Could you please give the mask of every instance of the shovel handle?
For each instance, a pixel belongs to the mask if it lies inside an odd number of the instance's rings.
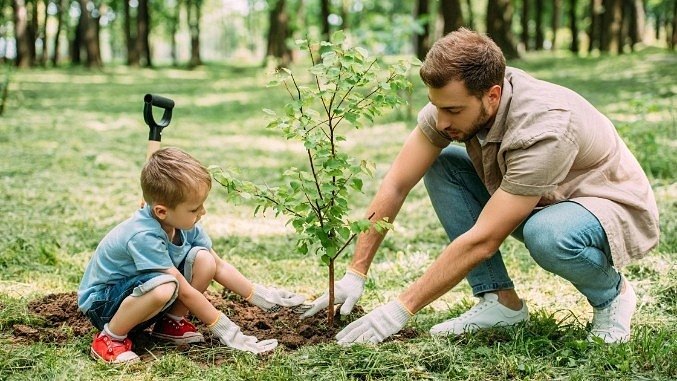
[[[161,96],[150,94],[146,94],[144,97],[144,108],[143,113],[145,122],[150,127],[149,136],[149,140],[154,141],[161,141],[161,133],[163,128],[168,126],[171,120],[172,114],[172,110],[175,104],[173,100]],[[152,111],[153,106],[164,109],[164,111],[160,123],[155,121]]]

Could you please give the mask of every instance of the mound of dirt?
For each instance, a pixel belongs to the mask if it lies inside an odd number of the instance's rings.
[[[334,327],[326,327],[326,314],[319,313],[312,317],[302,320],[292,309],[284,308],[276,312],[268,313],[248,303],[236,295],[225,291],[221,295],[209,292],[204,294],[216,308],[224,313],[234,322],[239,325],[244,333],[262,339],[276,338],[281,346],[289,350],[294,350],[306,345],[335,342],[335,335],[350,322],[363,315],[364,311],[359,306],[354,309],[352,314],[340,321],[337,315]],[[46,342],[61,343],[78,336],[92,336],[96,331],[87,318],[77,310],[76,293],[48,294],[42,298],[30,302],[28,306],[29,312],[42,320],[41,326],[30,326],[23,324],[15,324],[12,329],[13,340],[18,343]],[[143,358],[156,357],[173,348],[151,337],[150,330],[131,335],[135,345],[135,351]],[[417,332],[407,327],[391,339],[399,340],[418,336]],[[220,346],[217,340],[211,338],[205,326],[200,324],[196,324],[207,339],[206,346]],[[208,363],[213,364],[219,359],[211,358]]]

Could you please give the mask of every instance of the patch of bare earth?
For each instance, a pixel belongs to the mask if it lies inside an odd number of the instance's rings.
[[[221,295],[211,292],[204,293],[208,300],[240,327],[245,334],[255,336],[260,339],[276,338],[281,347],[287,350],[295,350],[303,346],[335,342],[335,335],[350,322],[363,315],[364,311],[359,306],[355,308],[352,314],[340,321],[337,315],[334,327],[327,327],[325,314],[319,313],[312,317],[301,320],[299,314],[287,308],[274,312],[268,313],[248,303],[238,296],[225,291]],[[29,312],[42,320],[42,324],[35,326],[16,323],[12,328],[11,334],[14,342],[27,344],[36,342],[61,343],[78,336],[93,336],[96,330],[85,316],[77,310],[76,293],[60,293],[47,295],[28,304]],[[232,352],[210,336],[204,325],[196,324],[206,339],[206,343],[183,347],[172,346],[150,336],[150,329],[129,335],[135,344],[133,350],[143,359],[150,360],[172,351],[183,351],[194,360],[208,364],[216,364],[226,361]],[[396,340],[417,337],[417,331],[406,328],[392,338]]]

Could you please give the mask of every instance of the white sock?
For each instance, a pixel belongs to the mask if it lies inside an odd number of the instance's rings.
[[[104,325],[104,328],[102,332],[103,333],[118,341],[120,341],[124,340],[127,336],[126,334],[121,336],[113,333],[109,328],[109,324],[108,323]]]
[[[167,313],[165,315],[170,318],[176,322],[178,322],[182,320],[183,318],[183,316],[179,316]]]

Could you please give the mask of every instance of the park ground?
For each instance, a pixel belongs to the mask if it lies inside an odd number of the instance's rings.
[[[288,96],[281,88],[266,88],[270,73],[259,67],[215,63],[190,71],[173,68],[146,70],[112,67],[97,72],[80,69],[39,69],[12,72],[5,113],[0,118],[0,353],[0,380],[68,379],[171,380],[369,380],[452,379],[485,380],[524,379],[536,380],[677,379],[677,54],[651,49],[615,57],[579,58],[542,54],[509,63],[542,78],[577,90],[610,118],[651,179],[661,215],[662,242],[649,256],[623,269],[639,295],[633,338],[629,343],[609,346],[585,341],[592,310],[572,286],[538,268],[520,243],[510,238],[502,247],[509,271],[533,314],[529,324],[446,339],[432,338],[426,333],[433,324],[460,314],[475,302],[464,282],[422,311],[408,325],[407,335],[377,346],[341,347],[329,341],[316,344],[282,346],[272,354],[260,357],[230,350],[213,344],[177,349],[146,342],[140,344],[144,361],[131,366],[109,367],[91,360],[88,353],[93,331],[73,311],[73,296],[90,255],[105,232],[133,213],[139,203],[138,173],[144,162],[148,130],[141,114],[144,93],[164,95],[176,101],[173,121],[163,134],[163,145],[183,148],[206,164],[238,169],[244,179],[271,185],[281,184],[284,169],[305,163],[302,148],[265,128],[267,120],[262,108],[281,110]],[[246,202],[234,205],[225,201],[224,191],[216,185],[206,205],[208,213],[203,220],[218,253],[256,282],[288,288],[313,298],[326,288],[326,269],[315,256],[295,253],[292,233],[281,218],[253,215],[254,206]],[[361,305],[366,312],[396,296],[408,284],[418,277],[446,244],[444,232],[435,217],[421,183],[414,188],[371,269]],[[360,215],[414,123],[416,110],[426,102],[425,90],[413,73],[414,90],[409,105],[381,117],[375,125],[351,132],[343,146],[351,155],[376,163],[375,179],[365,180],[365,192],[353,200],[355,216]],[[213,285],[209,292],[221,306],[239,301]],[[349,258],[343,256],[338,263],[339,277]],[[290,319],[290,330],[304,331]]]

